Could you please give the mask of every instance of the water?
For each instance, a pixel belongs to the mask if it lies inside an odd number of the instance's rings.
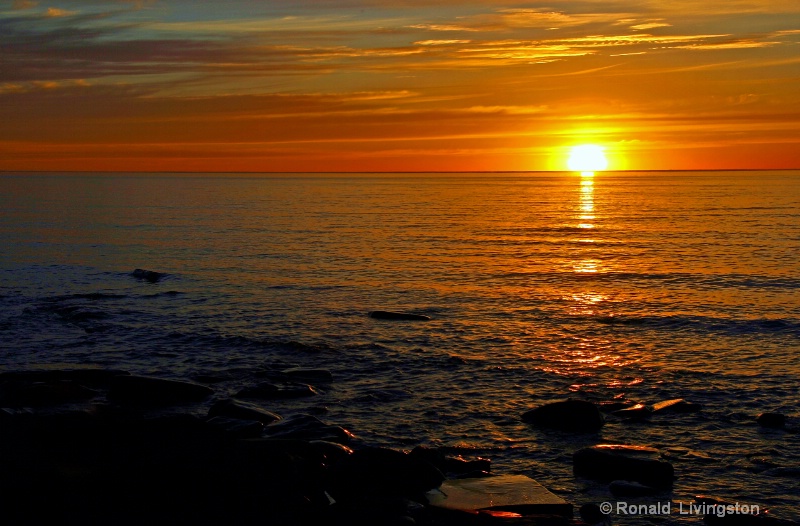
[[[760,505],[783,517],[800,517],[800,439],[798,434],[758,428],[754,416],[763,411],[784,411],[797,426],[800,401],[800,172],[767,172],[551,174],[439,174],[345,175],[5,174],[0,182],[0,366],[8,370],[87,363],[174,378],[218,378],[215,388],[223,397],[257,380],[256,371],[293,365],[329,367],[336,381],[317,398],[277,402],[267,408],[283,414],[324,410],[324,420],[347,427],[366,443],[406,449],[424,443],[493,459],[496,472],[528,474],[576,504],[614,500],[605,485],[572,477],[571,453],[581,446],[604,442],[652,445],[671,450],[678,478],[674,490],[658,499],[689,500],[698,493]],[[599,401],[622,399],[649,402],[681,397],[705,406],[701,414],[661,416],[641,425],[610,420],[599,435],[576,436],[534,429],[519,421],[519,415],[536,404],[569,396]],[[372,320],[365,315],[376,308],[429,314],[433,321],[421,323]],[[157,283],[136,280],[129,274],[137,267],[169,274]],[[681,523],[697,518],[674,515],[667,520]]]

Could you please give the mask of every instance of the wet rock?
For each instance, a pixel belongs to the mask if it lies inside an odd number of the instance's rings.
[[[770,412],[766,412],[758,415],[757,419],[757,423],[762,427],[768,428],[785,429],[786,419],[785,415],[781,413]]]
[[[662,414],[670,413],[681,414],[694,413],[702,410],[702,405],[689,402],[683,399],[671,399],[648,405],[640,403],[633,406],[614,411],[614,415],[629,419],[636,420],[646,419],[655,414]]]
[[[572,505],[555,495],[531,478],[521,475],[502,475],[475,479],[448,480],[442,483],[440,488],[425,493],[431,507],[460,512],[473,513],[484,510],[511,512],[524,516],[531,515],[555,515],[571,519],[573,515]]]
[[[282,375],[291,379],[296,380],[313,382],[328,383],[333,381],[333,377],[330,371],[326,369],[316,368],[308,368],[297,367],[293,368],[285,369],[281,371]]]
[[[617,480],[611,482],[609,486],[612,495],[616,497],[628,497],[651,496],[662,492],[663,490],[645,485],[633,481]]]
[[[157,282],[165,276],[166,274],[149,270],[137,268],[131,274],[132,277],[143,280],[153,283]]]
[[[579,514],[582,520],[586,523],[593,526],[596,525],[611,525],[611,520],[609,515],[602,512],[599,505],[592,503],[588,503],[581,506],[579,510]]]
[[[646,446],[612,445],[605,444],[581,449],[573,453],[573,470],[575,475],[598,480],[628,480],[637,482],[657,488],[669,488],[673,485],[674,469],[670,463],[661,459],[659,450]]]
[[[353,453],[352,449],[342,444],[323,440],[309,440],[309,445],[313,447],[317,452],[321,454],[326,465],[333,465],[342,462]]]
[[[446,478],[436,467],[425,461],[411,456],[403,452],[385,448],[365,448],[355,452],[332,470],[328,487],[332,497],[336,500],[350,501],[368,496],[378,495],[382,497],[401,496],[412,498],[440,485]]]
[[[125,370],[92,368],[88,368],[52,369],[16,371],[0,373],[0,384],[8,382],[20,383],[49,382],[70,381],[88,387],[108,387],[113,377],[127,375],[131,374]]]
[[[334,425],[327,424],[312,415],[302,414],[298,414],[281,420],[265,427],[265,433],[271,437],[276,438],[331,441],[332,442],[347,442],[353,439],[353,434],[341,427]]]
[[[431,319],[429,316],[417,314],[400,312],[398,312],[377,310],[369,313],[369,317],[374,319],[391,320],[400,320],[423,321],[428,321]]]
[[[266,425],[281,420],[280,416],[250,403],[231,399],[224,399],[214,403],[209,410],[208,415],[210,417],[222,416],[232,418],[258,421]]]
[[[590,402],[581,400],[567,400],[545,404],[522,414],[523,421],[536,426],[576,432],[597,432],[604,424],[605,420],[596,405]]]
[[[44,382],[34,382],[30,383],[22,382],[7,383],[0,388],[0,404],[16,408],[27,406],[37,407],[42,406],[52,406],[88,400],[99,394],[95,391],[72,381],[48,381]]]
[[[317,390],[312,386],[307,384],[290,382],[280,383],[263,382],[256,385],[242,389],[234,396],[245,398],[272,399],[288,399],[308,397],[319,394]]]
[[[206,386],[194,383],[144,376],[131,375],[127,376],[117,376],[112,379],[109,392],[109,398],[118,402],[136,405],[167,405],[201,401],[213,394],[213,390]]]
[[[478,457],[471,459],[466,459],[460,455],[456,456],[449,456],[439,449],[420,446],[416,446],[409,454],[411,457],[423,460],[431,464],[444,473],[453,478],[460,478],[469,475],[482,476],[491,472],[491,460],[483,457]]]
[[[648,418],[652,415],[653,411],[649,406],[641,403],[634,404],[635,405],[611,412],[616,416],[632,420],[640,420]]]
[[[256,420],[245,420],[221,416],[217,416],[208,420],[207,424],[223,433],[227,437],[239,439],[252,438],[256,438],[260,437],[264,429],[264,424]]]

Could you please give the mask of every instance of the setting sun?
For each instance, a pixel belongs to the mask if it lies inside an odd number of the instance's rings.
[[[570,154],[567,163],[570,170],[582,172],[592,172],[605,170],[608,165],[608,161],[604,153],[604,148],[596,145],[587,144],[571,147]]]

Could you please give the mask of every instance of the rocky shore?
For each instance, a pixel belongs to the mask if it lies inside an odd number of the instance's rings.
[[[315,396],[317,385],[333,381],[331,373],[325,369],[288,368],[227,398],[200,383],[134,375],[122,370],[81,368],[0,373],[0,491],[5,524],[43,524],[53,521],[86,524],[145,524],[392,525],[425,525],[436,526],[484,524],[530,525],[609,524],[611,520],[595,503],[569,503],[523,475],[492,473],[491,459],[453,455],[443,449],[418,447],[405,451],[356,444],[353,432],[309,414],[280,414],[281,399]],[[598,445],[577,450],[572,457],[575,476],[609,482],[614,496],[650,496],[673,487],[674,468],[657,449],[641,445]],[[569,400],[535,407],[520,417],[532,425],[580,433],[597,431],[605,421],[604,413],[615,412],[623,418],[642,419],[663,411],[694,412],[702,408],[679,399],[646,406],[605,407],[587,401]],[[786,525],[794,523],[764,515],[730,515],[728,521],[712,514],[705,521],[730,525]],[[782,415],[761,415],[762,426],[783,427]]]

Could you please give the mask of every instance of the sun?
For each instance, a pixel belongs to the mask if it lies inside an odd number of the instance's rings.
[[[604,148],[596,145],[588,144],[571,147],[567,165],[571,171],[588,172],[592,172],[605,170],[608,165],[608,161],[604,153]]]

